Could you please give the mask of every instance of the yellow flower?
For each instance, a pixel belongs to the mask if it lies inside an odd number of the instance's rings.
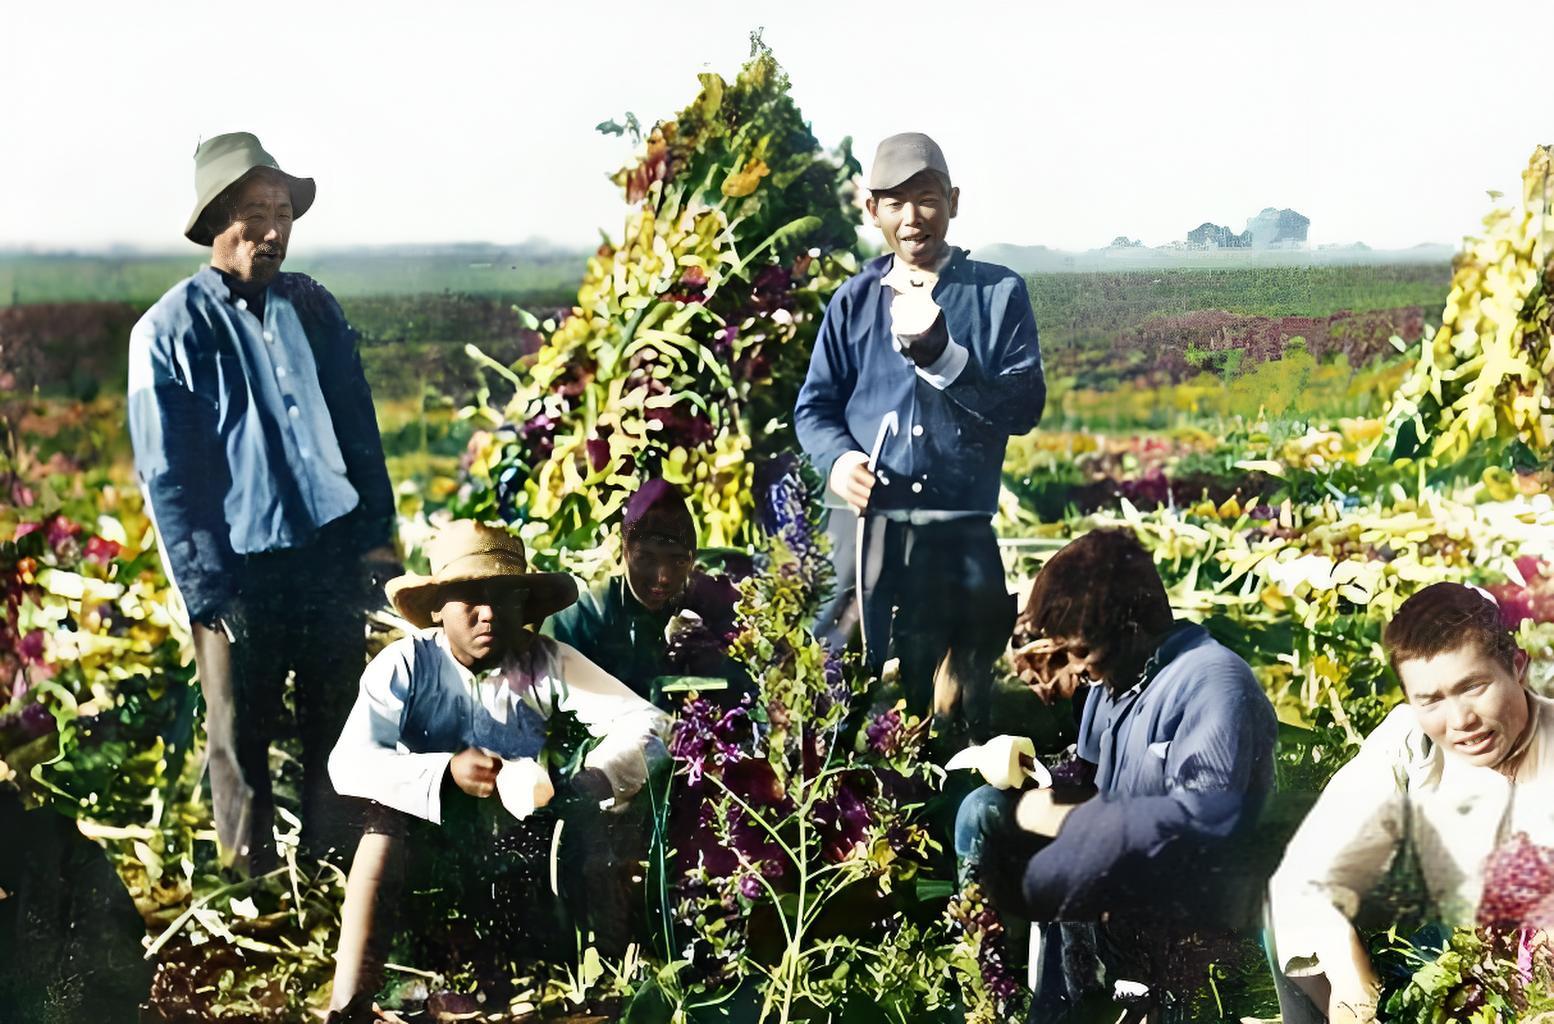
[[[725,196],[737,198],[747,196],[753,193],[759,185],[761,179],[770,173],[768,166],[761,159],[750,159],[741,171],[727,175],[720,189]]]

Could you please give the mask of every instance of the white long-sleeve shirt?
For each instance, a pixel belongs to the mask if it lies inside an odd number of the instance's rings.
[[[1270,920],[1276,963],[1291,976],[1323,972],[1316,951],[1345,948],[1352,919],[1363,897],[1381,881],[1402,841],[1406,821],[1427,890],[1444,924],[1473,925],[1480,905],[1486,863],[1496,847],[1518,832],[1526,832],[1533,844],[1554,846],[1554,701],[1533,696],[1534,730],[1514,783],[1493,768],[1474,766],[1429,742],[1409,705],[1400,706],[1365,740],[1356,756],[1336,773],[1293,838],[1270,885]]]
[[[584,757],[584,766],[600,769],[610,780],[617,804],[622,804],[639,790],[647,777],[646,745],[654,739],[667,740],[670,718],[570,646],[539,636],[526,656],[510,658],[495,669],[477,676],[454,659],[442,629],[433,628],[408,635],[387,646],[364,670],[356,703],[329,758],[330,777],[339,794],[367,799],[435,823],[441,823],[440,791],[453,751],[411,752],[401,738],[403,719],[417,668],[421,671],[418,685],[450,688],[453,693],[467,693],[498,725],[517,721],[520,702],[547,719],[553,710],[574,713],[591,734],[602,741]],[[521,769],[544,778],[544,768],[525,758]]]

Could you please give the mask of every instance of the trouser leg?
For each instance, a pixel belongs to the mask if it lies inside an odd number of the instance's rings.
[[[212,810],[222,861],[246,871],[250,852],[254,791],[245,779],[238,752],[234,669],[231,646],[225,632],[195,622],[191,629],[197,673],[205,706],[206,753],[211,791]]]
[[[1019,827],[1014,814],[1022,791],[983,786],[970,793],[962,802],[957,812],[953,835],[958,880],[962,886],[973,882],[978,883],[1002,915],[1017,917],[1025,916],[1021,888],[1025,868],[1031,858],[1047,841]]]
[[[902,685],[914,714],[933,712],[952,721],[959,720],[977,741],[988,739],[991,727],[992,668],[1008,642],[1015,615],[1015,600],[1008,592],[991,524],[981,520],[959,520],[946,523],[903,527],[901,582],[894,638],[901,665]]]
[[[229,720],[232,726],[232,747],[242,782],[249,792],[247,827],[239,841],[235,866],[258,874],[275,866],[273,790],[268,751],[284,717],[283,695],[288,672],[285,632],[264,594],[245,592],[227,618],[234,637],[227,646],[229,694],[215,694],[220,702],[230,701],[230,713],[217,709],[212,720],[218,734]],[[213,761],[213,803],[217,803],[214,766]],[[221,815],[231,821],[234,812]]]
[[[353,564],[339,564],[333,576],[299,604],[306,613],[293,631],[297,638],[294,659],[296,688],[295,701],[302,767],[301,810],[303,849],[312,857],[338,857],[349,848],[352,837],[360,833],[360,802],[337,795],[327,771],[327,760],[348,718],[367,659],[361,578]]]
[[[910,594],[910,580],[906,572],[906,550],[911,538],[911,527],[875,514],[855,518],[855,529],[849,541],[855,549],[855,574],[858,596],[859,629],[864,653],[864,663],[872,675],[879,676],[899,635],[894,625],[898,608]]]
[[[994,665],[1007,647],[1017,613],[1016,598],[1008,592],[1002,561],[990,524],[966,535],[959,556],[960,599],[955,602],[957,620],[941,678],[946,692],[936,696],[936,703],[953,704],[958,701],[959,711],[973,742],[986,742],[994,733],[991,704],[994,685]]]
[[[949,646],[954,619],[950,603],[954,598],[954,581],[946,570],[945,560],[935,555],[934,546],[941,541],[933,530],[902,524],[888,523],[901,539],[887,554],[894,563],[881,576],[894,582],[896,611],[891,628],[892,649],[899,660],[900,683],[910,714],[922,717],[932,713],[934,678]]]
[[[859,619],[856,583],[856,515],[849,509],[832,509],[828,514],[826,530],[830,543],[834,578],[832,594],[815,617],[814,634],[834,651],[840,652],[852,643],[857,632]]]
[[[240,668],[236,674],[236,747],[243,776],[253,792],[249,847],[249,870],[261,875],[275,866],[274,823],[275,819],[273,785],[269,759],[269,747],[281,730],[284,717],[284,686],[289,672],[261,631],[247,636],[240,634],[235,653]]]

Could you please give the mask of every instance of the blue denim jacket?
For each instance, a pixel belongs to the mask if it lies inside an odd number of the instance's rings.
[[[1109,905],[1110,893],[1145,886],[1151,861],[1193,865],[1196,877],[1178,880],[1183,891],[1200,882],[1211,888],[1221,883],[1204,858],[1254,824],[1273,786],[1277,723],[1273,709],[1247,664],[1197,625],[1182,625],[1159,647],[1145,682],[1117,695],[1100,686],[1092,690],[1081,717],[1078,755],[1097,765],[1097,796],[1077,806],[1066,818],[1056,838],[1030,861],[1023,886],[1033,920],[1092,919],[1099,911],[1120,909]],[[1180,891],[1171,898],[1191,899]]]
[[[795,426],[802,448],[816,470],[827,479],[837,458],[850,451],[870,452],[884,416],[893,409],[899,416],[899,431],[883,447],[870,507],[882,511],[901,509],[992,514],[996,509],[1007,438],[1029,432],[1039,423],[1045,402],[1045,386],[1035,319],[1023,280],[1007,267],[971,260],[963,250],[955,250],[940,274],[932,296],[943,311],[955,358],[953,380],[919,372],[912,362],[894,349],[888,288],[881,285],[894,257],[888,255],[872,261],[837,291],[828,305],[795,410]]]
[[[170,289],[136,324],[130,342],[129,423],[136,464],[169,568],[193,621],[206,621],[222,612],[240,588],[241,555],[306,546],[327,517],[343,523],[359,552],[392,542],[395,510],[370,393],[356,348],[356,337],[335,300],[322,286],[303,274],[279,273],[268,291],[294,310],[312,353],[317,380],[349,487],[319,498],[309,468],[292,462],[315,453],[288,440],[298,427],[286,422],[296,405],[275,389],[273,372],[265,374],[260,325],[217,270],[207,267]],[[321,448],[334,458],[334,446],[321,437]]]

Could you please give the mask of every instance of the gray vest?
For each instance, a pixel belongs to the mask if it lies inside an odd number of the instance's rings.
[[[537,758],[546,740],[546,719],[524,702],[513,702],[513,715],[506,724],[497,722],[466,687],[447,684],[448,676],[436,669],[446,655],[434,638],[416,637],[409,692],[402,711],[400,739],[410,753],[457,752],[474,746],[504,759]]]

